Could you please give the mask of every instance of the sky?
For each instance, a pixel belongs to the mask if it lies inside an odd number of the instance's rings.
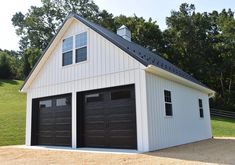
[[[146,20],[150,17],[155,20],[162,30],[166,29],[165,18],[170,15],[172,10],[178,10],[180,5],[185,2],[195,4],[196,11],[201,12],[210,12],[214,10],[220,11],[224,8],[226,9],[230,8],[235,12],[235,0],[93,0],[98,5],[100,9],[104,9],[111,13],[115,16],[122,14],[128,16],[132,16],[135,14],[139,17],[143,16]],[[0,19],[1,23],[0,30],[0,49],[19,50],[19,44],[18,46],[19,38],[15,33],[15,29],[11,21],[12,16],[17,12],[21,11],[22,13],[26,13],[30,6],[34,5],[39,6],[41,5],[40,0],[8,0],[0,2]]]

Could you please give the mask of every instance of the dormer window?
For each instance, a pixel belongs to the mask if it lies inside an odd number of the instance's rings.
[[[77,35],[76,36],[75,40],[76,52],[76,63],[83,62],[81,61],[86,61],[87,59],[87,32],[83,32],[85,33],[81,33]]]
[[[67,38],[63,40],[62,51],[62,65],[64,66],[72,64],[73,60],[73,37],[68,37],[70,38]]]

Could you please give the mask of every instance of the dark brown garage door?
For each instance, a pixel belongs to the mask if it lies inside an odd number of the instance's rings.
[[[114,148],[133,149],[137,149],[136,126],[136,119],[135,102],[135,98],[134,85],[130,85],[132,86],[127,86],[87,92],[83,96],[83,111],[81,121],[81,139],[82,146],[87,147],[95,147]]]
[[[69,94],[70,95],[65,95],[43,98],[34,100],[33,103],[33,126],[32,133],[33,131],[32,143],[35,145],[41,145],[62,146],[71,146],[71,95]]]

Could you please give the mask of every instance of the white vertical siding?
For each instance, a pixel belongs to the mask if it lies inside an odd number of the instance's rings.
[[[189,88],[180,84],[161,78],[150,73],[146,73],[147,97],[148,118],[149,144],[149,150],[155,150],[168,147],[187,143],[200,140],[205,139],[211,138],[211,134],[210,119],[208,97],[207,95],[191,88]],[[173,117],[165,117],[164,96],[164,89],[171,91],[172,99],[173,113]],[[199,110],[198,101],[199,97],[203,100],[204,118],[200,118],[199,114]]]
[[[31,120],[31,105],[32,99],[42,97],[62,94],[67,93],[72,93],[73,98],[72,111],[72,146],[76,147],[76,103],[75,105],[76,97],[75,98],[76,92],[91,90],[131,84],[135,84],[136,98],[137,134],[138,151],[148,151],[148,139],[146,99],[145,76],[144,66],[113,44],[101,36],[78,21],[74,21],[61,39],[61,40],[47,60],[45,64],[27,91],[29,97],[27,101],[29,105],[26,111],[30,114],[27,117],[27,126]],[[61,45],[63,39],[85,31],[87,31],[88,37],[87,47],[88,53],[87,61],[62,67],[62,54]],[[31,133],[31,128],[27,128],[27,139],[30,139]],[[30,140],[27,140],[27,145],[30,145]]]
[[[26,110],[27,108],[26,113],[26,134],[25,143],[26,145],[30,145],[31,143],[31,125],[32,109],[32,98],[30,94],[31,93],[27,93],[27,99]]]
[[[77,146],[77,112],[76,103],[77,101],[76,92],[73,92],[72,95],[72,148],[76,148]]]
[[[168,80],[153,75],[144,71],[145,67],[136,60],[100,35],[76,20],[74,20],[70,25],[68,29],[53,50],[44,65],[35,78],[27,91],[27,97],[26,142],[27,146],[31,144],[31,131],[32,99],[37,98],[68,93],[72,93],[72,147],[75,148],[77,143],[76,138],[76,92],[112,87],[131,84],[135,84],[136,108],[137,130],[137,141],[138,151],[145,151],[154,150],[195,141],[210,138],[211,134],[208,97],[207,95],[198,91]],[[74,36],[85,31],[88,33],[87,48],[87,61],[62,67],[62,40],[70,36]],[[165,117],[164,101],[164,97],[163,93],[164,89],[170,90],[172,94],[173,112],[173,118]],[[203,99],[204,115],[204,119],[199,118],[198,98]]]

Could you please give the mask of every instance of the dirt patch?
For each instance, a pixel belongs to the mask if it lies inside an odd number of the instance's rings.
[[[5,164],[9,165],[14,164],[20,165],[21,164],[26,164],[30,165],[35,164],[41,164],[45,165],[50,164],[93,164],[110,164],[114,165],[127,164],[149,164],[147,165],[156,164],[199,164],[203,163],[222,164],[235,164],[235,138],[216,138],[212,139],[171,148],[153,152],[149,152],[144,154],[116,154],[94,153],[88,153],[82,152],[46,150],[25,149],[14,147],[0,147],[0,164]]]

